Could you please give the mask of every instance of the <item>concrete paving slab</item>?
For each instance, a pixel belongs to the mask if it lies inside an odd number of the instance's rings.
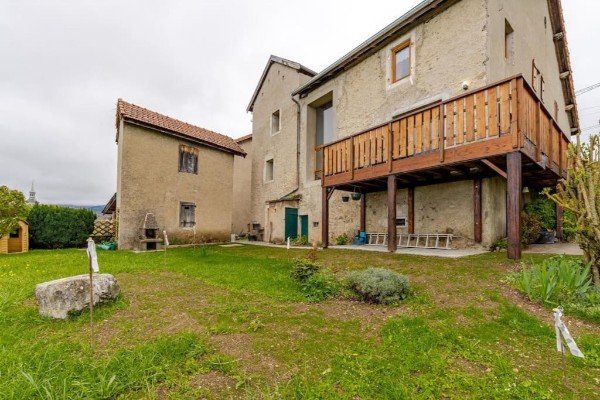
[[[569,255],[582,256],[583,252],[577,243],[556,243],[552,244],[532,244],[522,251],[526,254],[556,254],[560,255],[564,254]]]

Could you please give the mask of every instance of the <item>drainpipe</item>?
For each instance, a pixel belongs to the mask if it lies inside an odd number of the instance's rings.
[[[296,143],[297,147],[296,156],[296,190],[299,190],[300,176],[300,125],[301,109],[301,105],[292,95],[291,99],[296,103],[297,109],[297,138]]]

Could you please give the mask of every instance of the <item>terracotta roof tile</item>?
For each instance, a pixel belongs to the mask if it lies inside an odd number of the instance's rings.
[[[176,135],[180,135],[188,138],[193,141],[204,143],[215,146],[225,151],[244,156],[246,155],[243,149],[237,144],[235,140],[227,136],[196,126],[187,123],[127,102],[119,98],[117,105],[116,125],[118,130],[121,119],[131,120],[153,127],[163,129]]]
[[[252,138],[252,133],[245,135],[241,137],[235,139],[236,144],[237,143],[240,143],[247,140]]]

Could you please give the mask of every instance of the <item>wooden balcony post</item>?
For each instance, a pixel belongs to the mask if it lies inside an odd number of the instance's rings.
[[[482,243],[482,179],[478,178],[473,181],[474,184],[473,189],[473,197],[474,219],[474,239],[476,243]]]
[[[354,180],[354,172],[355,166],[354,168],[355,160],[354,161],[355,153],[355,148],[354,137],[351,137],[350,140],[350,164],[351,180]]]
[[[523,108],[524,104],[522,103],[523,83],[523,78],[519,78],[513,80],[511,84],[513,96],[513,109],[511,133],[514,135],[513,143],[517,143],[513,147],[524,147],[524,135],[521,126],[524,122]]]
[[[408,233],[410,234],[414,234],[415,232],[414,219],[414,187],[409,187],[407,190],[407,221]]]
[[[439,116],[438,139],[438,143],[440,154],[440,163],[444,162],[445,131],[444,124],[444,105],[443,103],[438,107],[440,108],[439,112]]]
[[[507,202],[506,219],[508,242],[508,259],[519,259],[521,256],[521,223],[520,219],[521,203],[522,169],[521,153],[518,151],[507,153]]]
[[[388,126],[387,143],[387,160],[389,168],[388,167],[388,172],[391,172],[392,170],[393,147],[393,125],[391,121]]]
[[[536,155],[536,162],[540,163],[541,159],[542,144],[541,127],[542,129],[541,117],[542,113],[541,108],[541,104],[539,101],[537,104],[537,110],[536,127],[534,137],[535,135]]]
[[[366,193],[362,193],[364,194],[361,196],[360,211],[360,231],[362,232],[366,232]]]
[[[563,232],[564,212],[563,207],[562,207],[557,204],[556,207],[556,237],[561,241],[562,241],[564,237]]]
[[[397,181],[395,175],[389,175],[387,179],[387,187],[388,227],[388,251],[395,252],[397,248],[396,220],[396,203]]]

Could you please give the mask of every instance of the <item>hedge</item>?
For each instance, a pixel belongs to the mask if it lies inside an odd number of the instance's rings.
[[[30,240],[30,246],[33,248],[40,248],[51,249],[81,247],[85,246],[87,238],[92,234],[96,217],[95,213],[87,209],[77,209],[51,205],[34,205],[31,210],[28,217]]]

